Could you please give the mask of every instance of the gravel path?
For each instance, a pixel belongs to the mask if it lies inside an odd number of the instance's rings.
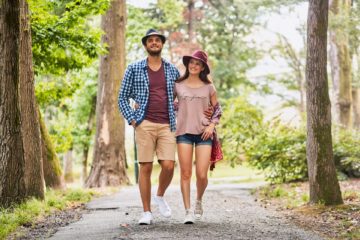
[[[154,224],[147,226],[141,226],[136,223],[142,212],[140,199],[137,186],[125,188],[113,196],[96,199],[87,205],[88,212],[84,213],[81,220],[59,229],[50,239],[58,240],[65,239],[159,239],[236,239],[263,240],[271,239],[282,240],[319,240],[323,238],[311,232],[299,228],[290,223],[276,212],[260,207],[249,193],[249,189],[255,186],[249,184],[209,185],[204,197],[204,215],[202,220],[190,225],[183,225],[184,211],[179,186],[173,186],[169,188],[165,196],[173,212],[172,217],[168,219],[161,217],[157,208],[153,206]]]

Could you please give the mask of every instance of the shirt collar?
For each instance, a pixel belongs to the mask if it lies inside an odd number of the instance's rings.
[[[147,68],[147,58],[143,59],[140,63],[140,66],[143,68]],[[165,66],[169,65],[170,63],[166,60],[163,58],[161,58],[164,65]]]

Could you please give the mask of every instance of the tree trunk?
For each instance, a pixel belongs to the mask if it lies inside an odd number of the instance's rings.
[[[117,94],[121,83],[119,80],[123,77],[125,66],[125,35],[126,13],[126,0],[112,0],[110,8],[102,19],[102,27],[105,33],[102,38],[102,42],[107,44],[108,48],[108,55],[101,57],[100,70],[96,110],[97,122],[95,143],[93,161],[89,177],[86,182],[86,187],[94,187],[117,186],[123,184],[128,184],[129,180],[126,174],[125,167],[125,143],[124,134],[125,128],[124,121],[117,110]]]
[[[96,101],[96,96],[94,96],[91,101],[91,109],[88,118],[88,123],[86,131],[87,136],[91,136],[92,134],[93,127],[95,120]],[[90,142],[86,142],[83,146],[83,152],[82,171],[82,182],[86,183],[85,182],[85,181],[87,178],[87,171],[88,159],[90,144]]]
[[[299,110],[300,114],[303,114],[305,112],[306,108],[306,90],[305,85],[306,85],[304,76],[300,81],[299,85],[300,89],[300,101]]]
[[[19,92],[20,90],[21,122],[21,128],[23,141],[25,164],[25,178],[26,192],[27,196],[44,199],[44,179],[41,152],[40,129],[35,98],[34,81],[34,77],[32,57],[31,31],[29,21],[29,16],[28,14],[29,10],[27,2],[24,0],[20,0],[20,7],[21,17],[20,28],[20,85]]]
[[[21,126],[20,101],[19,96],[19,55],[20,51],[19,47],[20,41],[20,0],[2,0],[0,3],[0,91],[0,207],[7,207],[14,203],[18,203],[24,200],[26,196],[24,174],[24,167],[25,163],[23,145],[22,141]]]
[[[194,0],[188,0],[188,30],[189,42],[191,43],[195,43],[194,23]]]
[[[337,179],[333,155],[331,129],[331,109],[328,90],[327,72],[326,68],[327,62],[327,51],[326,53],[327,41],[328,13],[328,0],[310,0],[309,3],[307,29],[307,57],[306,62],[307,100],[307,159],[309,176],[310,192],[310,203],[324,203],[325,205],[342,204],[342,199],[339,184]]]
[[[353,127],[358,130],[360,130],[360,88],[353,88],[352,91],[353,109]]]
[[[73,172],[73,149],[69,149],[65,154],[64,159],[64,180],[67,182],[72,182],[74,181]]]
[[[83,154],[82,169],[82,182],[85,183],[85,181],[87,178],[87,173],[88,175],[87,170],[88,159],[89,149],[89,145],[85,145],[87,146],[84,146],[83,150]]]
[[[64,182],[62,176],[62,172],[59,159],[55,151],[55,149],[52,143],[49,135],[44,121],[41,116],[39,109],[38,114],[39,118],[41,134],[41,151],[43,162],[43,169],[45,182],[46,186],[55,189],[64,188]]]
[[[344,25],[347,22],[342,19],[345,17],[349,18],[351,0],[330,0],[330,18],[332,23],[329,31],[330,41],[330,60],[333,88],[334,110],[336,122],[346,128],[351,128],[351,117],[352,111],[351,107],[352,103],[351,76],[351,61],[349,49],[349,37],[347,31],[348,26]]]

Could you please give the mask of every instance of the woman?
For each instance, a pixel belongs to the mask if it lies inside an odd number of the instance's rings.
[[[207,175],[210,164],[211,151],[212,147],[212,137],[217,119],[211,120],[207,119],[203,112],[208,109],[209,103],[214,107],[218,105],[215,87],[209,79],[208,75],[210,71],[207,61],[207,54],[202,51],[195,51],[192,55],[183,57],[183,63],[186,67],[186,71],[184,75],[179,78],[175,83],[175,94],[178,100],[177,128],[176,133],[177,148],[181,172],[181,189],[184,205],[186,210],[184,224],[192,224],[194,221],[194,215],[199,220],[203,213],[202,202],[202,198],[208,183]],[[193,146],[195,146],[196,172],[196,178],[197,194],[194,213],[191,211],[190,198],[190,184],[192,175],[193,155]]]

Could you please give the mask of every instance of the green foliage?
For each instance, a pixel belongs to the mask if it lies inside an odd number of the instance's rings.
[[[304,192],[304,183],[291,183],[289,184],[274,184],[261,187],[256,189],[254,193],[258,195],[261,199],[266,201],[272,199],[276,199],[276,201],[280,202],[283,207],[290,209],[298,207],[308,203],[309,199],[309,195],[308,191]]]
[[[334,154],[334,158],[337,169],[345,173],[351,177],[360,177],[360,135],[358,131],[354,130],[353,131],[340,128],[335,128],[333,132],[334,132],[333,148]]]
[[[244,143],[247,139],[256,137],[261,126],[262,120],[262,114],[260,110],[248,103],[245,99],[241,97],[231,98],[224,101],[223,106],[223,114],[221,120],[221,124],[219,129],[220,137],[223,143],[223,150],[226,158],[231,164],[233,166],[241,161],[242,151],[243,151],[242,147]]]
[[[64,82],[62,77],[54,78],[52,82],[46,82],[45,86],[51,85],[56,87],[48,89],[44,87],[40,89],[41,84],[36,88],[40,96],[39,101],[40,105],[44,110],[51,140],[55,147],[56,153],[63,153],[72,148],[81,152],[84,147],[87,147],[91,144],[95,126],[95,113],[98,72],[98,60],[91,67],[85,68],[81,71],[72,71],[67,75]],[[70,87],[63,87],[66,85]]]
[[[36,222],[38,218],[43,217],[52,213],[55,211],[62,210],[69,208],[77,204],[89,202],[93,196],[99,194],[92,190],[74,189],[69,189],[65,191],[59,190],[58,191],[50,190],[46,192],[45,201],[42,201],[34,199],[30,199],[24,203],[12,207],[8,209],[0,209],[0,239],[4,239],[12,232],[18,227],[24,224],[31,224]]]
[[[183,15],[182,15],[185,5],[183,2],[175,0],[158,0],[155,5],[154,3],[150,9],[149,7],[148,16],[148,17],[154,20],[155,20],[156,28],[163,31],[165,30],[174,29],[182,23],[183,19]]]
[[[63,108],[64,107],[63,103],[63,99],[66,98],[71,97],[80,86],[82,84],[80,79],[72,78],[69,74],[65,76],[53,76],[55,75],[39,76],[37,79],[38,81],[35,87],[35,91],[37,102],[43,110],[46,106],[51,106]]]
[[[145,9],[135,7],[131,5],[127,5],[127,12],[128,16],[127,20],[126,39],[126,48],[128,53],[132,53],[127,55],[127,61],[132,62],[145,57],[143,46],[141,42],[141,38],[145,35],[146,31],[151,28],[157,29],[167,36],[172,32],[177,31],[180,25],[183,21],[183,15],[184,5],[181,1],[171,0],[160,0],[154,4],[150,4],[150,7]],[[166,49],[170,46],[167,44],[163,47]]]
[[[126,52],[132,54],[127,54],[127,62],[132,62],[138,59],[144,58],[144,53],[142,44],[141,39],[145,34],[148,29],[154,27],[155,24],[153,19],[151,19],[145,14],[147,10],[135,7],[131,5],[127,5],[127,14],[126,37]]]
[[[235,88],[242,84],[257,89],[258,85],[250,81],[246,75],[247,70],[251,69],[264,54],[264,50],[255,45],[250,36],[256,28],[260,26],[260,18],[270,12],[276,11],[281,7],[299,4],[299,1],[291,0],[282,0],[278,1],[272,0],[253,0],[249,1],[239,0],[222,1],[218,0],[210,0],[209,4],[205,4],[203,8],[203,18],[197,24],[196,28],[199,32],[197,39],[204,49],[208,52],[212,65],[212,75],[219,90],[226,94],[230,88]],[[260,89],[265,91],[268,89]]]
[[[256,136],[245,141],[242,146],[247,157],[250,165],[264,171],[267,179],[273,183],[279,183],[303,180],[307,179],[306,144],[306,129],[303,127],[297,128],[285,125],[278,120],[274,120],[268,123],[264,123],[258,131]],[[333,131],[333,152],[337,170],[345,173],[349,176],[355,177],[359,177],[360,169],[360,138],[358,133],[338,128]]]
[[[259,169],[264,170],[267,180],[275,183],[302,180],[307,177],[306,152],[306,132],[303,127],[299,129],[281,124],[279,120],[277,120],[270,123],[263,124],[262,128],[256,137],[247,141],[244,146],[246,154],[248,157],[249,164]]]
[[[73,202],[86,202],[90,201],[92,197],[93,197],[95,193],[91,191],[89,191],[82,189],[72,189],[67,192],[66,191],[65,199],[66,201]]]
[[[38,0],[30,0],[29,3],[31,11],[31,25],[33,52],[34,70],[37,75],[49,73],[56,74],[62,74],[72,69],[79,69],[89,64],[91,59],[96,58],[99,53],[103,50],[100,43],[101,31],[97,28],[91,27],[88,20],[90,16],[101,14],[106,10],[109,5],[109,0],[102,0],[98,1],[92,0],[66,0],[60,1]]]
[[[255,48],[246,38],[251,33],[252,27],[256,24],[255,20],[257,15],[256,11],[246,4],[241,1],[231,1],[231,4],[224,4],[219,1],[212,1],[211,4],[204,7],[204,17],[197,27],[199,31],[198,40],[203,47],[208,52],[212,65],[212,77],[216,79],[215,83],[220,90],[223,90],[235,87],[241,83],[251,85],[246,76],[246,71],[255,65],[259,57],[259,53]]]
[[[51,141],[54,142],[56,152],[60,153],[68,150],[79,140],[73,133],[84,127],[76,122],[83,111],[81,110],[75,117],[71,116],[75,108],[73,108],[75,95],[78,94],[93,96],[93,91],[78,93],[85,90],[84,88],[88,79],[85,73],[79,71],[94,63],[94,59],[97,59],[99,54],[105,52],[100,40],[102,32],[95,20],[109,8],[110,0],[63,0],[59,1],[41,0],[31,0],[30,2],[34,63],[34,67],[36,75],[36,97],[48,126]],[[82,105],[86,112],[87,108]],[[89,104],[85,100],[84,104]]]
[[[70,122],[74,123],[71,133],[73,138],[73,143],[74,147],[80,151],[84,148],[88,148],[93,141],[93,137],[95,130],[95,113],[96,103],[97,87],[98,71],[97,73],[98,65],[98,61],[90,68],[86,68],[81,72],[74,74],[74,77],[83,80],[81,87],[77,90],[72,98],[65,101],[69,108],[70,109],[69,114]]]

